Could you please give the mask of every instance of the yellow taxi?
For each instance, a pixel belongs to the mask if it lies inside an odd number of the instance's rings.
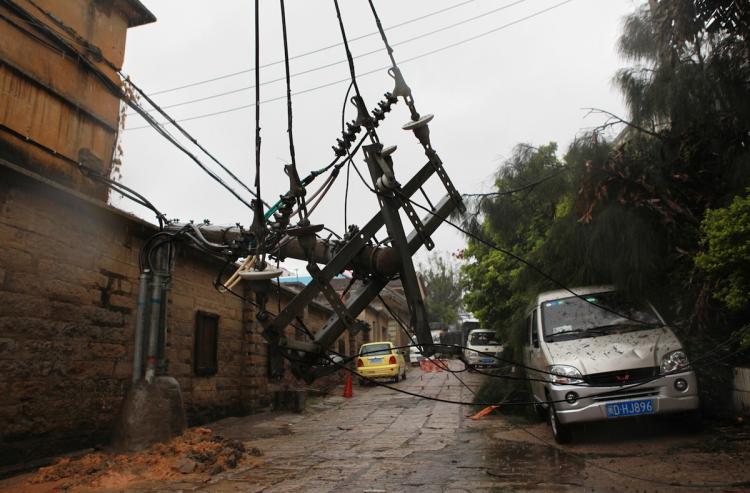
[[[403,356],[389,341],[365,343],[360,348],[356,361],[359,384],[362,385],[369,379],[389,378],[396,382],[406,378],[406,364]]]

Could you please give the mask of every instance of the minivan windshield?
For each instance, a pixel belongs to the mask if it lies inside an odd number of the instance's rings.
[[[658,317],[648,303],[628,300],[617,292],[605,292],[577,297],[573,296],[542,303],[542,312],[544,337],[546,341],[587,337],[591,337],[613,331],[650,329],[661,324]]]
[[[494,332],[474,332],[469,335],[469,344],[474,345],[480,345],[484,346],[491,345],[499,345],[499,343]]]

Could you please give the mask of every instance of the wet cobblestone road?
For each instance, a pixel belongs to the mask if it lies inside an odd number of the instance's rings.
[[[301,415],[285,414],[259,423],[247,418],[231,418],[211,426],[218,434],[248,441],[249,445],[260,448],[264,455],[252,464],[212,479],[208,484],[184,484],[181,489],[205,492],[358,492],[365,493],[420,492],[466,493],[529,491],[686,491],[685,484],[713,482],[724,484],[749,480],[747,446],[738,450],[708,450],[702,447],[711,437],[688,435],[678,430],[664,429],[662,424],[635,423],[586,429],[594,438],[583,439],[562,451],[551,443],[552,437],[546,424],[494,415],[476,421],[466,418],[473,411],[467,406],[431,401],[399,393],[383,387],[354,387],[354,398],[330,397],[310,406],[309,412]],[[418,368],[410,370],[407,379],[394,386],[419,394],[469,402],[473,397],[471,391],[449,372],[425,373]],[[463,372],[458,375],[474,392],[480,386],[483,376]],[[708,489],[715,491],[746,491],[742,488],[722,486]],[[458,361],[452,362],[453,369],[464,369]],[[648,478],[655,481],[641,481],[628,475]],[[668,486],[672,479],[682,484]],[[180,484],[169,488],[174,492]]]
[[[242,440],[248,449],[255,447],[263,451],[260,457],[251,457],[234,469],[214,476],[186,475],[183,480],[130,483],[126,488],[78,487],[68,491],[82,492],[147,491],[219,493],[340,492],[380,493],[418,492],[611,491],[686,491],[699,483],[716,485],[702,491],[749,491],[738,482],[750,480],[747,432],[714,428],[700,435],[690,435],[660,423],[633,421],[588,426],[574,444],[561,449],[552,444],[552,437],[545,423],[532,423],[524,418],[491,415],[477,421],[466,418],[473,411],[467,406],[430,401],[379,387],[355,387],[353,398],[329,397],[310,403],[304,414],[276,413],[226,419],[208,426],[224,438]],[[473,395],[451,372],[425,373],[418,368],[409,370],[408,378],[394,386],[416,393],[453,400],[471,401]],[[26,491],[24,477],[0,482],[0,490]],[[485,377],[465,372],[458,374],[470,388],[477,389]],[[453,369],[463,369],[462,363],[452,362]]]

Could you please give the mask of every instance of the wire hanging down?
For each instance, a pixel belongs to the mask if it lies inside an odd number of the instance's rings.
[[[255,237],[256,251],[256,256],[260,256],[259,270],[265,269],[265,242],[266,232],[264,211],[261,190],[261,147],[260,104],[259,68],[260,52],[259,0],[255,0],[254,39],[255,37],[255,77],[256,81],[255,96],[255,179],[255,194],[256,198],[253,202],[253,223],[251,229]]]
[[[294,197],[297,205],[297,209],[302,223],[306,224],[308,214],[305,197],[306,193],[300,182],[296,161],[293,134],[293,116],[289,61],[286,16],[284,0],[280,0],[280,4],[282,28],[285,68],[288,126],[287,130],[289,142],[290,156],[291,164],[284,168],[290,180],[290,192]]]

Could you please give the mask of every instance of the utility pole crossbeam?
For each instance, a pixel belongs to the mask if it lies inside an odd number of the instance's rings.
[[[406,248],[407,241],[399,213],[400,209],[406,201],[397,199],[394,192],[401,192],[399,184],[395,180],[393,174],[393,165],[390,154],[384,155],[380,153],[384,147],[380,144],[372,144],[363,147],[365,156],[374,186],[379,193],[382,214],[388,234],[393,244],[402,246],[398,249],[400,257],[400,276],[411,315],[411,326],[415,332],[420,343],[424,345],[427,340],[432,341],[428,325],[425,307],[421,296],[411,255]],[[428,240],[420,221],[416,217],[416,222],[421,226],[416,229],[422,243]],[[425,356],[430,356],[434,352],[430,347],[423,348]]]
[[[411,258],[443,221],[439,218],[448,216],[456,207],[456,201],[448,194],[435,207],[431,214],[421,220],[417,218],[422,227],[405,236],[398,212],[412,195],[416,193],[436,171],[432,163],[426,163],[404,187],[398,189],[398,193],[389,197],[381,196],[382,207],[358,233],[346,243],[323,269],[316,272],[311,282],[274,318],[260,318],[268,334],[282,334],[284,328],[294,320],[296,314],[321,292],[325,293],[330,287],[330,280],[355,258],[370,239],[385,226],[394,243],[401,246],[396,249],[402,266],[400,273],[409,308],[412,315],[412,325],[425,355],[434,354],[433,342],[426,319],[424,305]],[[328,321],[315,335],[312,343],[287,340],[283,337],[273,337],[281,349],[292,362],[291,369],[294,375],[309,382],[337,370],[336,366],[324,363],[327,359],[326,351],[347,329],[352,330],[352,322],[378,295],[388,283],[393,273],[385,274],[375,270],[366,273],[363,290],[355,293],[343,304],[336,298],[334,313]],[[366,158],[379,149],[380,144],[365,147]],[[377,183],[379,165],[370,165],[375,171],[373,182]]]

